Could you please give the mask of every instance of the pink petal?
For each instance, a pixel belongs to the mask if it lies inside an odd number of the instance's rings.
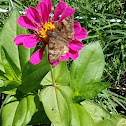
[[[28,18],[39,26],[41,25],[40,17],[38,11],[37,12],[36,8],[32,7],[30,7],[26,10],[26,14]]]
[[[36,38],[34,37],[36,36],[28,36],[26,37],[25,38],[23,44],[25,47],[26,48],[33,48],[35,45],[36,47],[36,45],[40,40]]]
[[[78,52],[74,51],[70,49],[68,53],[69,57],[73,59],[74,60],[76,60],[79,55]]]
[[[59,20],[58,23],[59,24],[62,20],[71,15],[74,15],[74,9],[68,6],[67,6],[65,10],[63,11],[62,15]]]
[[[49,63],[53,66],[55,66],[59,64],[61,62],[59,60],[53,63]]]
[[[69,57],[68,53],[65,55],[60,57],[61,60],[64,61],[69,59]]]
[[[39,2],[37,7],[38,9],[38,11],[41,17],[44,24],[46,23],[44,22],[48,22],[49,18],[49,14],[47,6],[44,2]]]
[[[74,24],[74,33],[76,34],[80,32],[81,31],[81,27],[80,23],[75,21]]]
[[[45,49],[46,45],[43,45],[43,47],[35,52],[36,53],[33,53],[29,61],[33,64],[34,64],[34,65],[39,63],[41,60],[43,56],[43,53]]]
[[[19,35],[16,37],[15,37],[14,41],[16,44],[17,45],[23,45],[27,48],[31,48],[35,46],[37,43],[38,41],[39,43],[39,39],[35,38],[35,34],[30,34],[32,35]]]
[[[80,51],[83,47],[83,43],[77,40],[74,40],[70,41],[70,42],[68,46],[69,48],[75,51]]]
[[[20,16],[17,21],[19,25],[25,28],[32,29],[32,30],[36,30],[37,28],[32,22],[30,19],[25,16]]]
[[[74,38],[77,39],[83,39],[87,37],[87,30],[84,28],[82,28],[80,32],[76,34],[74,34]]]
[[[42,0],[42,2],[46,4],[49,15],[51,13],[51,9],[52,5],[51,0]]]
[[[15,37],[14,40],[15,44],[19,46],[22,45],[23,45],[24,38],[29,35],[19,35]]]
[[[52,17],[52,21],[55,21],[59,16],[60,15],[62,14],[64,10],[67,6],[67,5],[64,1],[60,1],[62,2],[59,2],[55,9],[53,19]]]

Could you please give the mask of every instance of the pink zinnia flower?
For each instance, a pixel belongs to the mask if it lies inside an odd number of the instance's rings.
[[[55,24],[59,24],[62,20],[71,15],[74,15],[74,9],[69,6],[64,2],[63,1],[59,2],[55,9],[54,14],[50,22],[49,19],[49,15],[51,12],[51,7],[52,5],[51,0],[43,0],[37,4],[37,9],[33,7],[29,7],[26,11],[26,16],[20,16],[17,21],[19,25],[23,27],[28,29],[32,29],[34,32],[33,34],[21,35],[17,35],[19,36],[15,37],[14,41],[19,47],[19,45],[23,45],[27,48],[32,48],[36,46],[38,42],[42,42],[44,43],[42,47],[43,48],[38,49],[35,53],[33,53],[30,59],[30,62],[34,64],[38,64],[41,60],[43,56],[43,53],[45,49],[46,45],[48,45],[49,40],[49,36],[45,33],[48,31],[52,31],[54,30],[56,26],[55,27],[54,22],[59,18],[59,20]],[[83,48],[83,44],[77,39],[83,39],[87,37],[87,30],[81,27],[80,23],[78,22],[74,22],[74,40],[71,40],[68,45],[69,51],[66,55],[60,57],[60,59],[52,64],[52,65],[56,65],[59,64],[59,60],[63,60],[61,61],[67,60],[71,57],[74,61],[79,56],[78,51],[79,51]],[[60,16],[60,18],[58,17]]]

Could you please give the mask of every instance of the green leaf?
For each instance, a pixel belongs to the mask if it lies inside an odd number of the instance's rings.
[[[97,104],[93,102],[85,100],[86,101],[81,102],[81,103],[83,106],[91,116],[94,121],[95,125],[96,126],[102,126],[100,125],[107,126],[116,126],[118,120],[107,111],[103,108]]]
[[[36,126],[38,124],[45,124],[49,125],[51,123],[44,111],[45,110],[40,110],[42,111],[37,111],[33,116],[29,124],[27,125],[31,125]]]
[[[70,81],[70,74],[67,67],[67,62],[65,61],[61,61],[59,65],[58,65],[53,68],[53,72],[55,77],[55,83],[61,85],[65,85],[63,86],[68,85],[69,85]],[[46,85],[52,85],[51,71],[49,71],[46,76],[45,76],[41,82],[41,85],[45,86]]]
[[[0,71],[0,76],[4,76],[5,73],[1,70]]]
[[[1,80],[5,80],[8,79],[4,76],[5,74],[1,69],[0,71],[0,78]],[[0,85],[0,87],[1,87],[1,86]]]
[[[52,81],[51,72],[50,70],[45,76],[40,83],[40,85],[45,86],[52,85]]]
[[[114,115],[115,118],[119,120],[117,126],[126,126],[126,116],[120,115]]]
[[[1,126],[22,126],[26,125],[30,122],[31,118],[36,111],[37,111],[36,109],[36,105],[34,99],[35,99],[35,95],[31,94],[30,94],[25,97],[19,100],[15,97],[13,97],[13,96],[8,99],[4,104],[2,107],[1,114]]]
[[[14,40],[14,38],[17,34],[16,35],[17,25],[17,19],[19,16],[19,14],[17,10],[14,10],[13,12],[8,19],[4,26],[2,31],[0,35],[0,45],[4,45],[3,46],[7,51],[7,52],[17,66],[20,68],[20,66],[18,54],[18,48],[15,44],[13,40]]]
[[[30,57],[30,49],[26,48],[22,46],[19,46],[18,49],[20,62],[21,67],[22,71],[24,67],[27,62],[29,61]],[[23,34],[24,34],[24,33],[23,32]]]
[[[87,85],[84,86],[86,87],[84,87],[82,92],[79,93],[81,93],[80,98],[80,99],[86,98],[84,99],[90,99],[96,96],[97,96],[97,94],[101,92],[103,90],[111,85],[111,83],[105,82],[94,82],[96,83],[91,83]],[[75,98],[73,98],[78,100],[79,98],[78,96],[80,95],[76,94],[75,93]]]
[[[101,120],[96,124],[93,126],[116,126],[117,122],[115,123],[113,119],[113,121],[108,119],[105,119]]]
[[[104,61],[104,56],[100,45],[98,42],[94,43],[93,43],[86,46],[80,51],[79,55],[80,55],[77,60],[73,61],[71,68],[71,72],[70,70],[71,76],[71,81],[70,85],[73,90],[74,90],[75,94],[75,95],[80,96],[83,98],[86,98],[83,92],[87,93],[88,94],[93,90],[95,90],[91,92],[95,92],[98,89],[97,93],[98,91],[99,93],[99,89],[97,88],[89,90],[91,86],[94,87],[95,82],[100,82],[104,67],[105,62]],[[103,87],[100,89],[104,89],[106,87],[103,83]],[[89,86],[87,89],[88,84]],[[97,94],[92,95],[94,96]],[[98,83],[97,84],[98,86]]]
[[[5,81],[0,80],[3,84],[0,88],[0,92],[7,94],[15,95],[14,94],[16,93],[16,89],[20,84],[20,82],[19,81],[7,80],[3,80]]]
[[[21,71],[20,70],[12,60],[9,56],[4,48],[5,47],[1,47],[1,63],[5,71],[6,75],[5,75],[10,81],[11,79],[11,78],[15,80],[20,80],[21,75]]]
[[[15,43],[14,44],[14,39],[17,35],[22,34],[27,34],[27,33],[25,29],[20,27],[17,23],[17,20],[20,15],[18,11],[19,10],[14,9],[10,16],[7,20],[4,26],[0,35],[0,46],[2,45],[5,49],[7,52],[9,56],[19,69],[21,69],[24,65],[29,59],[30,55],[30,49],[25,49],[27,48],[22,47],[18,49],[18,45],[17,47]],[[0,56],[0,60],[1,62],[1,58]]]
[[[43,107],[42,103],[38,105],[40,106],[37,107],[37,111],[33,116],[29,124],[27,125],[35,125],[36,126],[38,124],[42,124],[40,123],[45,124],[50,124],[51,123],[47,116]],[[39,102],[40,102],[40,101],[39,100]]]
[[[48,117],[53,124],[57,126],[69,126],[70,122],[70,112],[69,105],[72,103],[70,102],[72,98],[70,98],[71,91],[69,87],[64,86],[60,86],[54,87],[50,86],[48,87],[44,88],[46,89],[41,90],[40,95],[40,101],[42,101],[45,111]]]
[[[94,123],[90,115],[83,107],[84,106],[82,106],[78,104],[73,103],[71,106],[72,115],[71,120],[72,118],[71,123],[71,125],[69,126],[94,126]]]
[[[20,70],[12,60],[9,56],[4,48],[5,47],[1,47],[1,65],[3,66],[5,73],[1,71],[1,74],[3,74],[1,78],[3,80],[1,80],[3,84],[0,88],[0,92],[2,92],[6,94],[9,94],[14,95],[16,93],[16,89],[21,83],[21,79],[20,81],[21,76],[21,72]]]
[[[12,126],[13,120],[15,113],[17,107],[19,103],[15,97],[13,96],[8,99],[7,100],[4,104],[1,110],[1,126],[8,126],[6,125],[11,126]]]
[[[47,59],[46,55],[44,53],[42,60],[39,64],[35,65],[34,65],[29,62],[25,65],[22,75],[22,84],[19,88],[19,91],[20,89],[23,93],[27,93],[34,90],[38,89],[38,88],[40,85],[40,83],[43,78],[47,73],[50,69],[50,66]]]
[[[60,64],[55,67],[54,70],[56,83],[60,85],[65,85],[63,86],[68,85],[69,85],[70,81],[70,74],[67,67],[67,62],[65,61],[61,61]]]
[[[57,88],[63,96],[65,99],[68,105],[70,105],[72,102],[73,93],[69,86],[57,86]]]
[[[0,79],[0,88],[4,86],[4,84],[3,80]]]

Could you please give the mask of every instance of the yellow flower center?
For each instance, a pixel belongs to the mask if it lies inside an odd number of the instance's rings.
[[[40,31],[40,37],[41,37],[43,41],[48,42],[49,40],[49,36],[45,33],[48,31],[53,31],[55,29],[55,25],[50,22],[47,23],[46,22]]]

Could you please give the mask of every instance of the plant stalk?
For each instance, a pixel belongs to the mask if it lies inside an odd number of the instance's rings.
[[[52,80],[52,84],[55,88],[56,87],[55,78],[55,74],[51,64],[50,63],[51,76]],[[48,48],[46,47],[45,51],[47,58],[48,56]]]
[[[56,87],[55,78],[54,70],[53,69],[51,65],[50,64],[51,74],[52,80],[52,84],[55,88]]]

